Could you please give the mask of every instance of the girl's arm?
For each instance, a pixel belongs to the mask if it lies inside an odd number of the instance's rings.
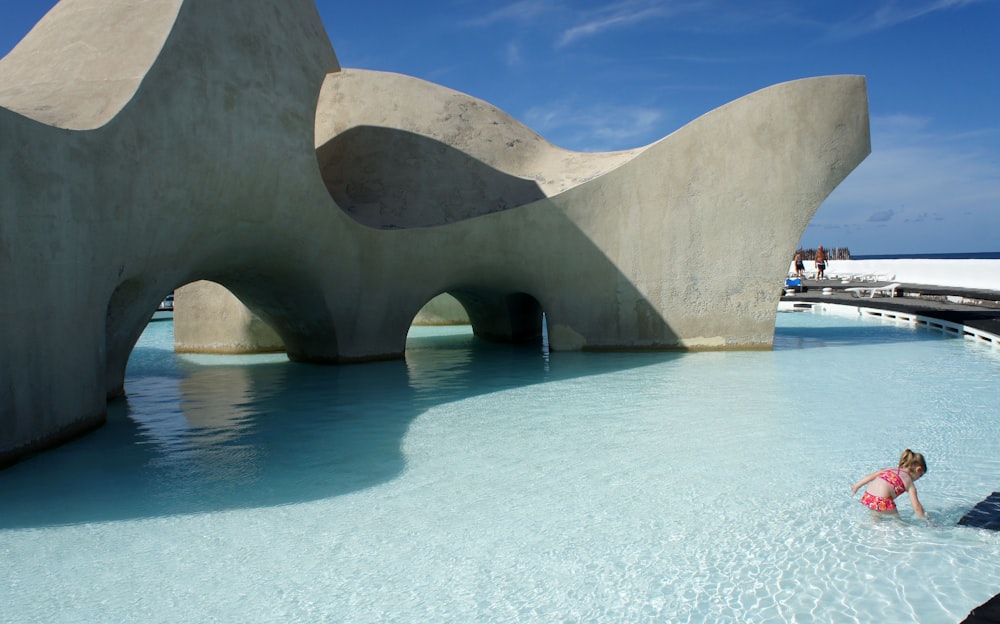
[[[915,486],[911,485],[909,489],[909,494],[911,502],[916,513],[918,517],[922,519],[926,519],[926,515],[925,511],[920,502],[918,498]]]
[[[868,483],[875,479],[875,477],[882,471],[876,471],[864,477],[855,484],[851,486],[852,494],[856,494],[857,490]]]

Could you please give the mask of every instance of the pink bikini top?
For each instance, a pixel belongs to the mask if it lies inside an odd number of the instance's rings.
[[[896,469],[887,469],[878,474],[878,478],[880,478],[886,482],[893,488],[895,495],[899,495],[906,491],[906,486],[899,473],[902,469],[898,468]]]

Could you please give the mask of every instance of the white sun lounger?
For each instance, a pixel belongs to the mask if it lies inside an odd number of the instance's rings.
[[[882,286],[860,287],[848,288],[844,290],[851,293],[856,297],[861,297],[874,298],[877,296],[884,296],[895,297],[897,288],[902,284],[899,283],[893,283]]]

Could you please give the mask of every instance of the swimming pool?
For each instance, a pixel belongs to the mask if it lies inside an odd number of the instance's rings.
[[[0,547],[7,570],[0,592],[2,622],[646,622],[956,621],[1000,590],[1000,533],[954,526],[967,509],[999,487],[1000,351],[923,330],[845,316],[781,313],[772,352],[543,354],[537,349],[483,344],[460,329],[414,329],[405,361],[334,367],[289,363],[279,356],[233,358],[173,355],[171,323],[152,323],[129,361],[128,400],[114,404],[107,425],[92,435],[0,472]],[[929,471],[917,484],[932,524],[916,521],[908,502],[901,503],[902,522],[874,522],[848,489],[857,477],[894,462],[906,445],[927,455]]]

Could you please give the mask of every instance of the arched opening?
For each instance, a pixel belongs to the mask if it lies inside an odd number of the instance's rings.
[[[218,283],[204,280],[187,283],[174,289],[164,289],[162,285],[138,278],[123,281],[112,294],[107,308],[105,330],[107,361],[106,369],[107,381],[106,393],[109,400],[124,395],[126,368],[141,337],[154,325],[169,325],[158,328],[156,342],[169,341],[170,350],[180,353],[231,354],[286,353],[286,343],[267,315],[269,307],[251,309],[229,289]]]
[[[247,307],[242,300],[225,287],[213,281],[200,280],[185,285],[177,290],[175,295],[174,336],[176,351],[182,353],[214,353],[237,354],[282,352],[286,350],[284,341],[278,333],[264,318]]]
[[[497,371],[506,367],[527,368],[539,366],[548,371],[550,365],[546,326],[541,304],[532,296],[524,292],[503,293],[481,288],[461,288],[449,290],[430,299],[414,317],[406,340],[405,361],[410,387],[432,395],[462,393],[458,388],[477,388],[502,381],[503,375],[497,376]]]
[[[192,353],[245,354],[285,352],[290,360],[313,362],[335,362],[339,360],[337,335],[329,308],[319,288],[295,275],[283,274],[271,275],[259,272],[195,281],[177,289],[175,299],[175,346],[177,351]]]
[[[470,325],[469,315],[460,301],[450,294],[446,292],[438,295],[425,304],[413,319],[412,326],[453,326]]]
[[[543,313],[541,304],[531,295],[521,292],[499,294],[478,290],[467,290],[463,289],[450,292],[461,303],[468,313],[474,334],[478,337],[495,342],[518,343],[532,343],[542,341]]]
[[[124,395],[125,368],[133,349],[143,332],[171,291],[163,291],[162,286],[137,278],[124,280],[112,293],[107,307],[105,320],[106,380],[106,396],[110,399]]]
[[[428,301],[412,320],[412,327],[467,326],[476,337],[493,342],[516,344],[541,344],[547,348],[547,334],[542,306],[536,298],[524,292],[503,293],[477,288],[458,288],[440,294]]]

